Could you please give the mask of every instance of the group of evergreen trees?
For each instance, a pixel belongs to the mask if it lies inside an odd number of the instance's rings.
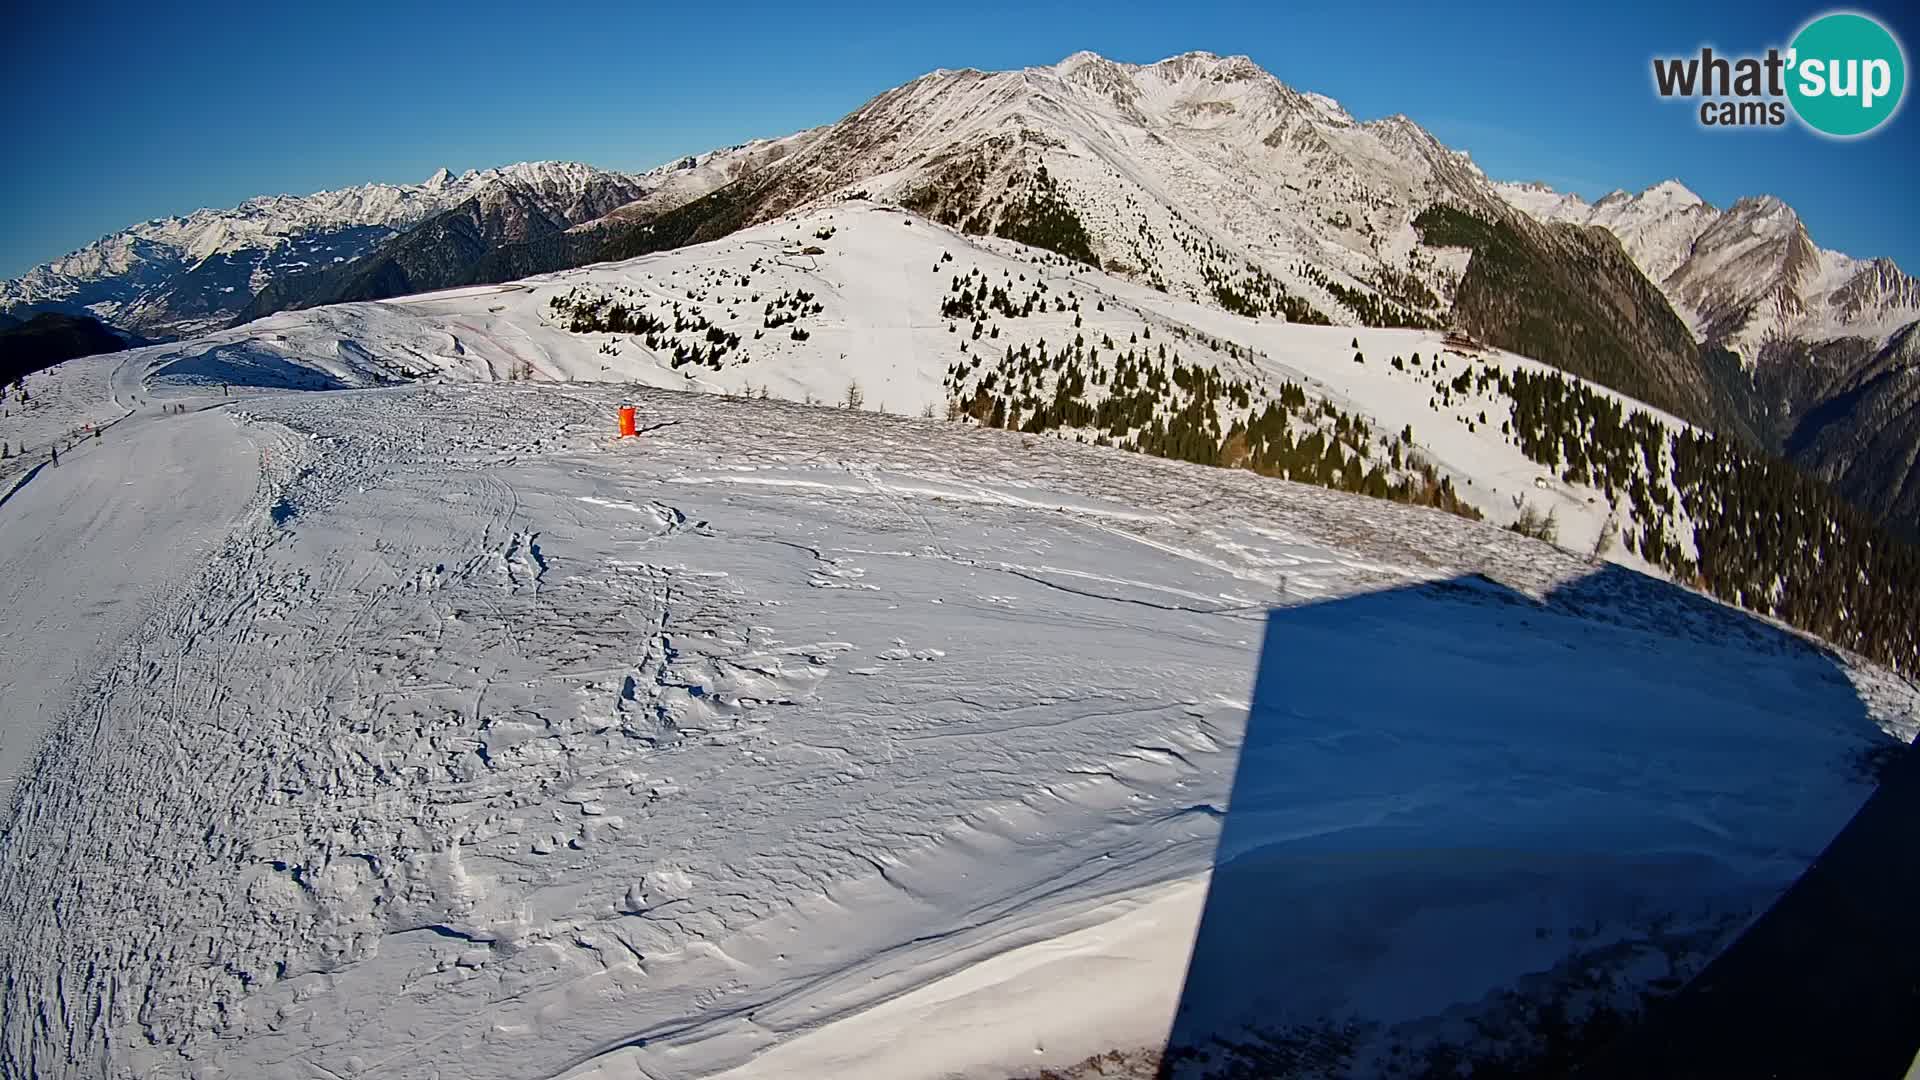
[[[1386,300],[1416,312],[1440,313],[1443,309],[1443,302],[1420,278],[1410,271],[1402,271],[1382,264],[1375,269],[1369,282]]]
[[[821,313],[825,307],[816,300],[814,294],[805,290],[785,291],[765,304],[763,311],[763,329],[774,329],[797,322],[803,317]]]
[[[991,231],[997,205],[1006,199],[1008,192],[987,193],[988,178],[1014,151],[1017,142],[1009,135],[999,135],[989,139],[974,153],[946,163],[918,187],[906,193],[900,200],[900,205],[968,234],[981,235]]]
[[[1291,294],[1283,283],[1262,268],[1250,263],[1245,264],[1244,273],[1229,276],[1222,273],[1211,263],[1203,265],[1203,276],[1216,302],[1225,310],[1250,317],[1280,317],[1289,322],[1318,325],[1331,325],[1331,320],[1305,299]]]
[[[955,275],[947,297],[943,301],[941,311],[945,318],[983,323],[991,313],[1010,319],[1031,317],[1037,309],[1043,313],[1048,310],[1048,287],[1037,275],[1030,287],[1023,272],[1015,283],[1007,271],[1008,281],[990,284],[984,271],[975,268],[964,275]],[[1054,296],[1055,310],[1067,310],[1065,300]],[[1017,299],[1014,293],[1023,289]]]
[[[1528,457],[1572,482],[1599,488],[1626,516],[1621,543],[1681,581],[1693,583],[1732,604],[1775,617],[1910,675],[1920,670],[1920,552],[1891,535],[1877,522],[1786,463],[1753,454],[1730,440],[1692,429],[1677,432],[1642,409],[1627,410],[1619,400],[1559,373],[1517,371],[1499,375],[1499,391],[1510,398],[1514,442]]]
[[[1259,473],[1405,503],[1431,506],[1477,520],[1483,515],[1459,497],[1450,480],[1414,449],[1410,430],[1387,435],[1378,449],[1370,422],[1362,416],[1345,412],[1326,402],[1310,403],[1301,388],[1289,382],[1282,385],[1280,397],[1230,430],[1221,450],[1221,463],[1249,468]],[[1295,438],[1302,421],[1312,425],[1303,438]]]
[[[569,332],[581,334],[601,333],[624,334],[639,338],[650,351],[669,355],[671,367],[677,369],[690,364],[721,370],[726,357],[740,348],[741,337],[712,323],[698,308],[684,309],[679,301],[670,301],[671,320],[644,307],[576,289],[550,297],[549,305]],[[800,304],[783,294],[781,304]],[[612,347],[603,344],[601,351],[618,355]]]
[[[1757,455],[1736,442],[1691,428],[1676,431],[1669,423],[1565,373],[1473,363],[1449,373],[1444,355],[1423,359],[1392,357],[1388,364],[1433,386],[1432,409],[1467,408],[1458,418],[1470,429],[1498,421],[1502,437],[1561,481],[1594,489],[1615,513],[1619,544],[1682,582],[1695,585],[1732,604],[1769,615],[1909,674],[1920,670],[1920,553],[1863,513],[1784,462]],[[1517,531],[1552,541],[1556,522],[1523,502]]]
[[[1433,506],[1476,519],[1481,515],[1458,496],[1450,481],[1413,449],[1411,430],[1379,439],[1366,419],[1310,398],[1298,384],[1283,383],[1277,397],[1263,399],[1246,379],[1227,376],[1215,365],[1187,362],[1164,341],[1155,344],[1150,323],[1118,345],[1107,335],[1094,344],[1078,333],[1066,346],[1050,349],[1046,342],[1006,346],[1003,356],[991,365],[979,354],[948,367],[949,418],[968,417],[985,426],[1035,433],[1072,433],[1096,443],[1199,464],[1250,469],[1261,474],[1399,501]]]
[[[1021,243],[1057,252],[1096,269],[1100,263],[1093,250],[1090,235],[1072,205],[1062,194],[1058,183],[1043,164],[1037,167],[1032,181],[1027,187],[1024,199],[1011,202],[1002,213],[993,230],[995,235]]]
[[[1363,325],[1371,327],[1405,327],[1421,329],[1436,329],[1442,326],[1441,319],[1406,307],[1381,295],[1354,288],[1334,279],[1317,266],[1302,262],[1295,265],[1296,273],[1324,289],[1358,318]]]
[[[1689,330],[1605,231],[1557,230],[1539,236],[1506,222],[1484,220],[1457,208],[1436,204],[1422,211],[1412,223],[1426,246],[1471,248],[1473,257],[1455,295],[1452,317],[1456,325],[1505,349],[1540,360],[1697,424],[1738,436],[1746,420],[1704,374],[1699,348]]]
[[[968,234],[991,234],[1063,255],[1076,263],[1099,268],[1089,232],[1055,177],[1041,163],[1029,174],[1016,158],[1018,141],[1005,134],[989,140],[966,158],[947,162],[934,175],[901,198],[901,205]],[[989,193],[989,177],[1002,168],[1009,174],[1004,186]]]

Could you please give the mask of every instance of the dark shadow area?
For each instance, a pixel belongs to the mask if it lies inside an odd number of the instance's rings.
[[[150,343],[134,335],[120,333],[95,318],[85,314],[48,311],[36,314],[26,321],[12,320],[10,324],[0,323],[0,384],[7,384],[70,359],[131,348]]]
[[[158,366],[147,375],[150,382],[164,380],[183,385],[244,387],[292,390],[345,390],[349,385],[316,368],[292,362],[276,354],[245,345],[217,346],[205,352],[168,361]]]
[[[1161,1071],[1164,1077],[1565,1077],[1610,1046],[1627,1055],[1643,1022],[1698,995],[1679,994],[1806,870],[1866,800],[1887,745],[1835,658],[1803,639],[1658,580],[1608,565],[1538,600],[1477,575],[1271,611],[1212,879]],[[1858,841],[1867,859],[1905,860],[1887,879],[1882,923],[1837,921],[1817,900],[1798,921],[1806,950],[1821,936],[1895,932],[1894,913],[1914,911],[1914,834],[1887,836],[1916,812],[1912,792],[1892,810],[1862,812],[1895,823]],[[1780,951],[1762,952],[1735,979],[1793,982],[1806,974]],[[1823,1014],[1790,1015],[1783,1005],[1775,1035],[1823,1036]],[[1644,1054],[1606,1077],[1667,1075]],[[1898,965],[1909,995],[1919,973],[1909,932]],[[1668,1028],[1677,1046],[1695,1037],[1685,1018]],[[1705,1028],[1699,1050],[1717,1048],[1729,1031]]]
[[[1730,1076],[1900,1078],[1915,1064],[1920,1047],[1920,929],[1913,920],[1920,907],[1920,752],[1908,746],[1892,757],[1873,796],[1803,877],[1751,928],[1673,999],[1654,1009],[1646,1022],[1576,1072],[1581,1079],[1713,1078]]]
[[[41,473],[48,466],[48,462],[41,462],[28,469],[16,478],[0,483],[0,507],[3,507]]]

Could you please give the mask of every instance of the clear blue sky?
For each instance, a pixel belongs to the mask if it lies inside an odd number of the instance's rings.
[[[1403,111],[1500,178],[1537,179],[1591,197],[1676,176],[1718,206],[1744,194],[1775,193],[1799,209],[1818,243],[1863,256],[1889,256],[1920,273],[1914,202],[1920,111],[1911,104],[1875,136],[1843,144],[1800,131],[1704,132],[1685,105],[1655,99],[1648,60],[1712,45],[1730,53],[1779,45],[1820,8],[1751,3],[1663,4],[1630,15],[1607,5],[1284,5],[1189,3],[1128,6],[947,3],[926,12],[898,2],[844,5],[831,14],[804,4],[460,4],[430,13],[396,3],[143,5],[69,1],[14,10],[0,48],[0,99],[8,102],[6,168],[0,168],[0,275],[10,275],[136,221],[274,192],[306,192],[374,180],[420,181],[441,165],[457,170],[531,159],[577,159],[612,168],[645,168],[682,154],[833,121],[879,92],[937,67],[1005,68],[1051,63],[1080,48],[1138,63],[1193,49],[1248,55],[1293,87],[1333,95],[1362,120]],[[1920,21],[1903,6],[1865,6],[1900,34],[1911,56],[1920,45]]]

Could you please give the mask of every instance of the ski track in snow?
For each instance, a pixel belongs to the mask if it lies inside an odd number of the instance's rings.
[[[151,538],[177,546],[155,576],[195,564],[81,694],[46,664],[15,675],[75,702],[19,784],[0,850],[0,984],[6,995],[0,1073],[179,1077],[707,1076],[785,1042],[801,1064],[835,1058],[800,1042],[885,1001],[905,1011],[983,962],[1111,922],[1115,903],[1204,875],[1221,837],[1269,609],[1478,572],[1537,599],[1591,569],[1556,549],[1440,513],[1046,439],[789,404],[641,390],[643,439],[609,439],[615,388],[492,385],[255,396],[228,410],[152,419],[26,488],[35,516],[0,507],[0,529],[86,526],[108,478],[248,444],[262,446],[258,484],[212,558],[199,559],[241,479],[150,492],[173,509]],[[1678,648],[1710,670],[1782,671],[1730,696],[1729,716],[1758,723],[1795,679],[1818,678],[1758,623],[1707,604],[1670,606],[1644,594],[1592,598],[1556,632],[1643,666]],[[1727,840],[1713,857],[1752,866],[1765,887],[1783,886],[1866,793],[1858,780],[1812,783],[1756,799],[1750,777],[1679,784]],[[1334,831],[1408,805],[1405,791],[1377,800],[1331,771],[1302,796]],[[1912,689],[1860,664],[1846,673],[1884,727],[1912,723]],[[1141,1045],[1163,1038],[1173,971],[1160,964],[1161,991],[1106,1019],[1099,1040],[1137,1020]],[[1838,759],[1871,740],[1822,718],[1778,752],[1801,766],[1809,745]],[[1752,848],[1742,821],[1805,818],[1781,850]],[[1624,769],[1650,806],[1679,797],[1636,763],[1597,758],[1582,767]],[[1034,1048],[995,1046],[978,1066],[985,1077],[1036,1064]],[[894,1059],[868,1075],[908,1075]]]
[[[86,685],[88,676],[109,660],[183,576],[223,539],[255,487],[253,442],[222,417],[203,413],[162,418],[155,409],[150,417],[137,417],[69,447],[57,465],[45,462],[0,487],[8,495],[0,519],[0,609],[9,613],[0,626],[0,699],[6,702],[7,723],[0,726],[0,805],[8,801],[15,778],[31,759],[44,729]]]

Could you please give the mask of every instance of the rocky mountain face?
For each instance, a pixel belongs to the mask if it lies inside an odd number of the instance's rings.
[[[500,246],[525,244],[561,235],[576,224],[599,217],[642,196],[646,190],[638,178],[573,165],[563,172],[539,171],[484,186],[456,204],[429,217],[360,258],[340,265],[289,275],[270,281],[235,317],[240,322],[279,310],[416,293],[461,283],[466,268]]]
[[[648,220],[695,200],[719,188],[767,168],[807,146],[823,129],[811,129],[776,139],[762,139],[676,160],[642,175],[644,194],[599,219],[574,227],[583,231],[596,231]]]
[[[1614,235],[1647,277],[1657,284],[1706,350],[1732,357],[1731,391],[1746,400],[1750,428],[1764,448],[1784,455],[1909,536],[1920,535],[1920,368],[1916,360],[1916,327],[1920,325],[1920,283],[1886,259],[1861,260],[1817,246],[1793,209],[1774,197],[1745,198],[1720,211],[1671,179],[1636,195],[1617,191],[1593,204],[1537,185],[1496,185],[1503,198],[1541,221],[1602,226]]]

